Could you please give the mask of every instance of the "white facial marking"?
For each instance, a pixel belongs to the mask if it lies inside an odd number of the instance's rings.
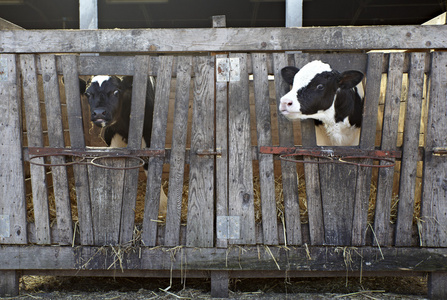
[[[284,116],[292,120],[301,118],[301,119],[309,117],[302,115],[300,110],[301,108],[300,104],[297,98],[297,92],[308,85],[314,77],[321,73],[326,72],[331,72],[332,70],[329,64],[324,63],[318,60],[311,62],[307,64],[302,68],[299,71],[294,77],[292,88],[287,94],[282,97],[280,101],[280,105],[279,109]]]
[[[93,77],[91,82],[94,83],[92,82],[97,82],[100,87],[101,87],[102,83],[109,80],[111,77],[112,76],[102,75],[98,75]]]

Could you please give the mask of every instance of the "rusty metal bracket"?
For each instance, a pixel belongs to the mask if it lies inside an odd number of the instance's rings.
[[[433,148],[433,155],[436,156],[447,156],[447,147],[437,147]]]
[[[366,150],[355,148],[349,148],[345,147],[337,148],[315,148],[293,147],[260,147],[259,152],[262,154],[275,154],[279,155],[281,160],[298,163],[312,163],[316,164],[335,163],[340,163],[373,168],[385,168],[394,167],[395,163],[394,158],[401,158],[401,151],[375,150]],[[387,164],[381,164],[377,165],[352,161],[358,159],[369,159],[387,162]],[[304,156],[318,158],[321,160],[299,160],[292,158],[296,156]]]
[[[143,149],[139,150],[121,149],[102,147],[79,149],[62,148],[42,147],[28,147],[28,153],[30,157],[28,160],[30,164],[47,167],[62,166],[68,166],[78,164],[93,165],[101,168],[123,170],[134,169],[139,168],[145,164],[145,161],[140,157],[153,157],[157,156],[161,157],[165,155],[165,150]],[[105,160],[112,158],[118,158],[135,159],[139,162],[136,165],[124,167],[117,167],[109,166],[100,163],[100,160]],[[73,160],[69,162],[56,164],[50,163],[41,163],[33,161],[35,159],[47,157],[51,157],[53,156],[60,156],[73,157]]]

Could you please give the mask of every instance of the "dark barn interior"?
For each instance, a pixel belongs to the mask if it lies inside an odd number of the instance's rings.
[[[210,27],[212,15],[226,15],[227,27],[282,27],[285,23],[285,0],[168,0],[98,0],[98,27],[102,29],[125,28],[203,28]],[[437,16],[446,11],[447,1],[442,0],[303,0],[303,26],[394,25],[412,25],[421,24]],[[27,29],[79,29],[79,0],[0,0],[0,17]]]

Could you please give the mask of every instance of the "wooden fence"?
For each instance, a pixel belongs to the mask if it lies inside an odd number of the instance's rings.
[[[226,296],[229,278],[245,277],[356,276],[417,275],[429,273],[431,297],[447,296],[447,161],[445,157],[447,138],[446,92],[447,88],[447,26],[384,26],[380,27],[188,29],[124,30],[66,30],[0,31],[0,136],[0,293],[17,294],[19,276],[25,274],[47,275],[189,277],[210,277],[213,296]],[[363,123],[359,147],[317,147],[312,122],[289,122],[277,112],[279,98],[290,88],[280,77],[280,69],[288,65],[302,66],[313,58],[328,62],[337,70],[357,69],[366,75]],[[128,148],[123,149],[92,148],[87,111],[79,90],[79,77],[99,74],[133,75],[132,107]],[[354,165],[302,163],[280,160],[277,153],[297,149],[360,154],[367,157],[356,161],[365,164],[376,164],[374,168]],[[140,149],[147,76],[156,77],[155,111],[150,149]],[[148,157],[149,165],[147,180],[137,169],[121,169],[135,163],[118,155],[140,155]],[[104,162],[118,168],[113,170],[79,163],[80,157],[87,156],[111,156]],[[158,217],[160,185],[168,191],[167,216]],[[370,159],[378,153],[388,153],[387,162]],[[393,168],[375,168],[390,161],[397,162]],[[375,50],[413,50],[405,52],[369,51]],[[41,155],[56,150],[50,158]],[[315,162],[315,158],[305,157],[306,162]]]

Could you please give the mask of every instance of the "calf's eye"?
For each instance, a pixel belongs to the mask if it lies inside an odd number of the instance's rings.
[[[117,96],[119,94],[119,90],[115,90],[113,93],[114,96]]]
[[[323,90],[324,89],[324,85],[323,84],[319,84],[318,86],[317,84],[317,89],[319,90]]]
[[[89,92],[85,93],[85,96],[89,98],[91,97],[91,93],[87,93]]]

